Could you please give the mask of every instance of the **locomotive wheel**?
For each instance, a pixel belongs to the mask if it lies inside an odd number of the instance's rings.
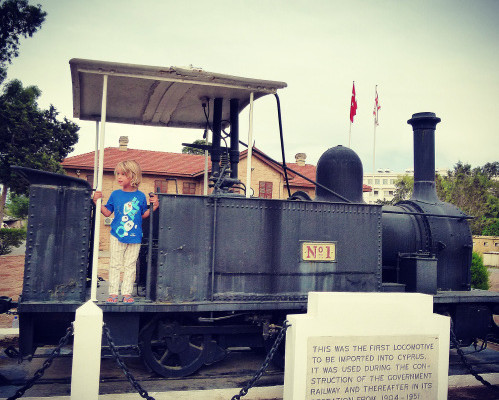
[[[219,355],[218,359],[213,359],[213,347],[219,349],[215,342],[211,340],[211,336],[207,335],[197,334],[193,335],[179,334],[179,327],[178,323],[157,319],[148,324],[141,332],[139,340],[139,346],[145,363],[155,372],[165,377],[183,377],[192,374],[205,364],[216,361],[224,356],[226,352],[221,349],[224,355],[220,358],[220,350],[217,354]]]

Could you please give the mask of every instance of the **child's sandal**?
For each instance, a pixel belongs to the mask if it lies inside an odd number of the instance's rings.
[[[126,303],[130,304],[134,303],[134,298],[130,295],[125,295],[123,298],[123,302]]]
[[[109,296],[106,301],[108,303],[117,303],[118,301],[118,295],[114,294],[113,294],[109,295]]]

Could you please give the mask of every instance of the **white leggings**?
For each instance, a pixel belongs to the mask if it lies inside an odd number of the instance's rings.
[[[121,295],[131,295],[136,274],[136,263],[140,249],[140,243],[125,243],[119,242],[117,238],[110,234],[110,252],[109,275],[109,294],[118,294],[120,278],[120,273],[123,267],[124,269],[124,275],[121,290]]]

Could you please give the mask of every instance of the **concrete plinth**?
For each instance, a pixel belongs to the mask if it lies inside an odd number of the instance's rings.
[[[433,313],[433,296],[415,293],[321,293],[311,292],[308,301],[308,314],[287,316],[292,326],[287,330],[284,400],[349,399],[355,400],[394,399],[402,400],[447,399],[450,318]]]

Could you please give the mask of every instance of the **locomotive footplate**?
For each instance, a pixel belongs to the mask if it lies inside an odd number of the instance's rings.
[[[494,330],[495,322],[493,316],[499,314],[499,293],[481,290],[472,290],[470,291],[442,291],[437,293],[434,297],[434,312],[444,315],[450,316],[452,320],[452,328],[461,346],[468,346],[478,338],[486,340],[490,332]]]
[[[273,298],[264,298],[257,296],[252,300],[227,299],[214,301],[184,302],[180,303],[162,302],[148,302],[142,297],[135,297],[135,304],[118,303],[114,304],[106,304],[104,297],[95,303],[106,312],[124,312],[128,311],[139,312],[186,312],[197,311],[202,312],[209,311],[258,310],[300,310],[305,311],[307,306],[307,296],[303,296],[299,299],[287,300],[279,297]],[[439,291],[433,297],[435,306],[457,304],[486,304],[490,306],[493,314],[499,314],[499,293],[475,289],[470,291]],[[18,306],[18,312],[74,312],[83,303],[65,302],[58,303],[46,302],[21,302]]]
[[[486,291],[478,289],[475,289],[470,291],[438,291],[436,295],[433,296],[435,305],[440,304],[457,304],[470,303],[474,304],[479,303],[485,303],[491,306],[494,314],[499,314],[499,292]]]
[[[234,310],[243,311],[288,310],[291,312],[295,312],[305,311],[307,307],[307,301],[231,301],[196,302],[174,303],[148,302],[144,299],[136,298],[134,304],[108,304],[104,301],[99,301],[95,303],[105,312],[113,312],[121,313],[134,312],[145,313],[168,312],[199,312],[222,311],[230,312]],[[45,302],[27,302],[19,305],[18,310],[19,313],[28,312],[36,312],[40,313],[49,312],[74,312],[83,304],[71,303],[57,303],[57,304]]]

